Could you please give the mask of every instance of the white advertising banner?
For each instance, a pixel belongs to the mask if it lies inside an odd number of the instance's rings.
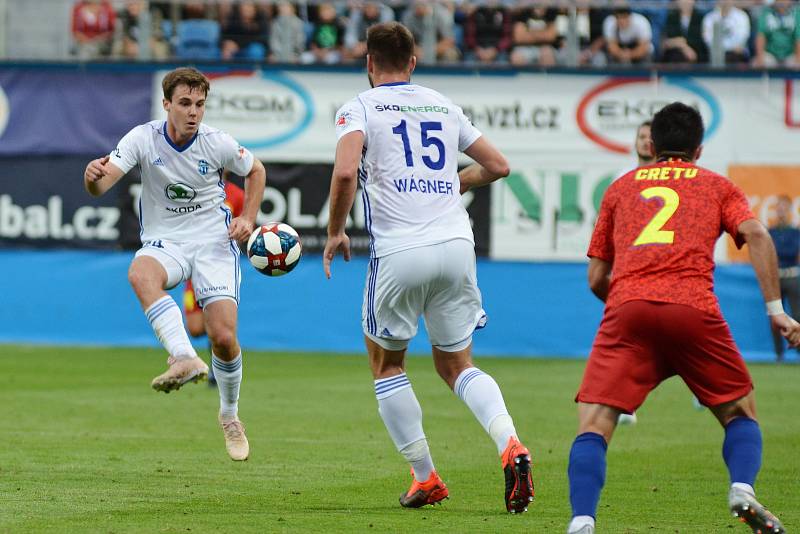
[[[635,166],[633,147],[636,127],[667,103],[678,100],[696,107],[703,114],[707,131],[701,164],[724,174],[731,165],[797,165],[800,161],[800,89],[790,78],[713,76],[613,77],[598,75],[525,73],[417,74],[412,81],[438,90],[460,105],[478,128],[508,156],[513,172],[510,178],[493,186],[491,246],[492,256],[505,259],[574,260],[583,259],[601,196],[611,179]],[[204,122],[227,131],[265,162],[332,163],[335,149],[334,116],[338,107],[369,87],[365,73],[267,70],[213,74]],[[160,94],[160,75],[155,76],[153,117],[164,117]]]

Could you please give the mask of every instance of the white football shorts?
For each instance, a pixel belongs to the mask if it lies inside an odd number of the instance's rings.
[[[211,302],[224,298],[232,299],[238,304],[241,275],[239,258],[240,252],[237,243],[231,240],[206,243],[200,242],[175,242],[164,240],[152,240],[144,242],[142,247],[137,251],[135,256],[150,256],[157,260],[167,272],[167,283],[165,289],[170,289],[187,280],[191,279],[197,302],[201,307]]]
[[[431,345],[448,352],[463,350],[471,343],[474,330],[485,326],[486,320],[480,292],[477,286],[476,262],[473,244],[466,239],[455,239],[444,243],[405,250],[370,260],[362,308],[362,325],[365,335],[387,350],[403,350],[417,333],[419,317],[423,315]]]

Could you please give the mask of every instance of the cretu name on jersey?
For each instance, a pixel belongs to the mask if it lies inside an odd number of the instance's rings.
[[[677,180],[682,178],[687,179],[691,179],[696,177],[698,172],[698,168],[674,167],[654,167],[650,168],[642,168],[636,171],[635,180],[668,180],[672,179]]]

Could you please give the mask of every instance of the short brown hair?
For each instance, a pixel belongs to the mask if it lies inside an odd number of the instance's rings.
[[[414,53],[414,38],[412,33],[403,25],[397,22],[387,22],[374,25],[367,30],[367,53],[378,68],[385,71],[398,72],[407,70]]]
[[[191,89],[196,89],[203,92],[207,95],[210,88],[210,82],[201,72],[194,68],[188,67],[180,67],[168,73],[163,79],[162,83],[163,95],[166,100],[171,101],[173,93],[176,87],[180,85],[186,85]]]

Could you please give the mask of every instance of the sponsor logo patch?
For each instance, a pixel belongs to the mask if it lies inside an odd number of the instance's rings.
[[[179,182],[170,184],[165,188],[165,196],[171,201],[185,203],[190,203],[196,196],[196,191],[190,186],[184,183]]]

